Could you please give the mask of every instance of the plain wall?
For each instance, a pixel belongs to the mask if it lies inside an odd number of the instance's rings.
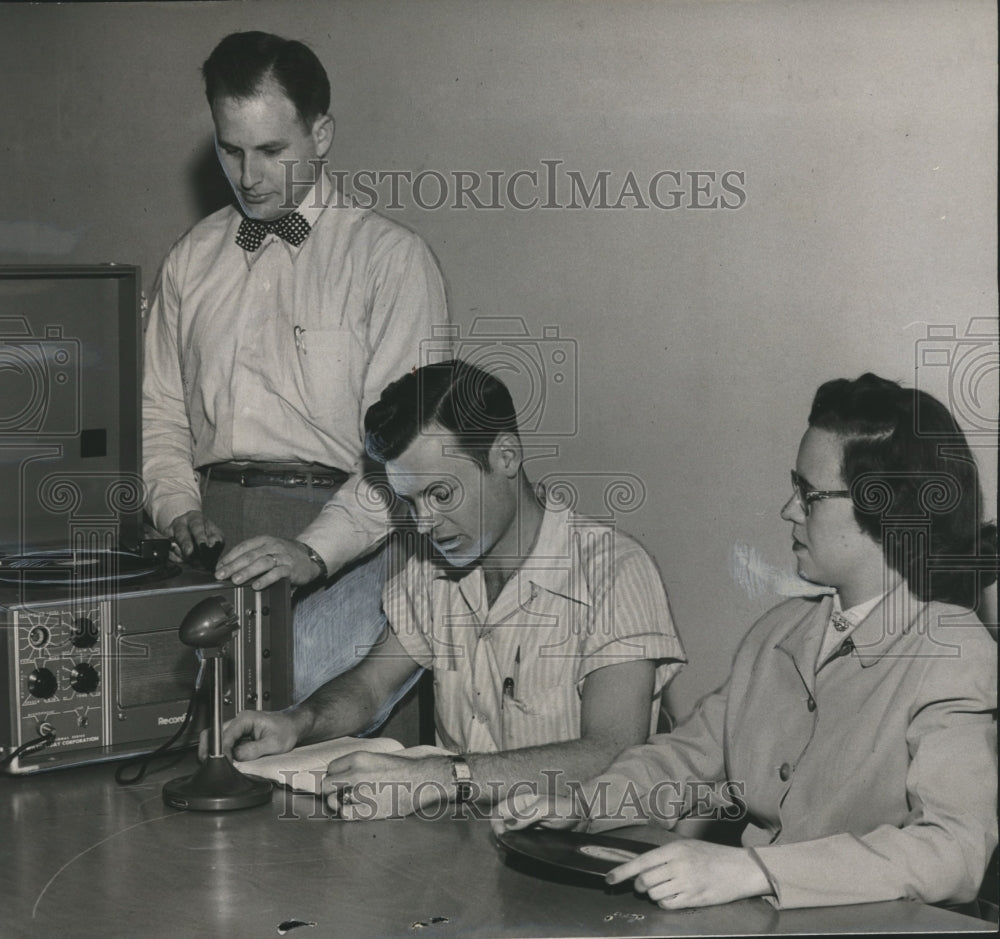
[[[467,333],[479,317],[521,316],[543,357],[558,348],[577,359],[560,386],[548,375],[555,458],[536,460],[534,475],[584,473],[582,510],[602,511],[605,485],[619,477],[642,497],[617,519],[651,549],[662,570],[691,662],[670,693],[680,713],[725,678],[736,643],[757,615],[793,589],[789,526],[778,518],[812,395],[821,380],[868,371],[920,386],[951,402],[980,445],[988,517],[996,516],[996,10],[990,1],[634,2],[413,0],[260,2],[0,5],[0,186],[0,263],[140,263],[147,291],[172,240],[229,195],[216,163],[198,67],[220,37],[238,29],[262,29],[309,41],[331,72],[337,130],[331,159],[338,170],[439,171],[451,185],[456,172],[545,173],[548,160],[565,187],[573,170],[589,185],[605,170],[613,203],[629,172],[643,185],[662,171],[744,173],[740,208],[604,208],[423,208],[403,189],[402,209],[384,212],[424,235],[443,265],[454,319]],[[726,195],[717,185],[691,203]],[[971,328],[986,330],[987,338],[962,341]],[[569,190],[542,195],[567,205]],[[430,178],[422,200],[435,201]]]

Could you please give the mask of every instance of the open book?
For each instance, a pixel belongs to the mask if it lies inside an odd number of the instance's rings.
[[[322,781],[328,765],[332,760],[360,751],[376,753],[394,753],[402,757],[417,758],[433,755],[451,755],[450,751],[434,746],[425,745],[407,748],[392,738],[371,738],[341,737],[330,740],[299,747],[285,753],[266,756],[247,761],[234,761],[234,766],[243,773],[265,778],[295,791],[320,795]]]

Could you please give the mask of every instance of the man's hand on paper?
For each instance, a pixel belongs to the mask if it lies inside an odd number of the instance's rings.
[[[245,761],[272,754],[286,752],[295,747],[306,731],[302,724],[303,715],[301,711],[291,712],[267,712],[244,710],[224,725],[222,736],[222,749],[224,754],[234,760]],[[209,744],[209,730],[201,732],[199,743],[199,758],[204,759],[208,756]]]
[[[322,787],[322,794],[329,807],[343,820],[360,821],[403,816],[432,809],[436,806],[450,801],[454,787],[449,756],[445,755],[415,756],[359,752],[330,761]]]

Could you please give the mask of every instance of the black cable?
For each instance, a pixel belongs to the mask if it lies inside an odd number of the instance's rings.
[[[14,750],[0,762],[0,768],[5,768],[15,760],[22,756],[26,756],[39,751],[52,744],[56,738],[56,734],[51,731],[48,733],[44,733],[38,737],[26,742]]]
[[[164,755],[187,730],[196,710],[199,697],[199,689],[195,689],[192,694],[183,721],[175,733],[164,743],[153,750],[135,757],[120,764],[116,769],[114,776],[117,785],[130,785],[140,782],[145,776],[149,769],[149,765],[158,757]],[[126,772],[133,767],[138,767],[134,775],[126,776]]]
[[[117,785],[130,785],[140,782],[146,775],[153,760],[167,753],[177,740],[182,737],[190,725],[197,711],[206,660],[202,660],[192,693],[182,722],[175,733],[164,743],[153,750],[135,757],[120,764],[116,769],[114,776]],[[133,776],[126,776],[126,771],[132,767],[139,767]]]

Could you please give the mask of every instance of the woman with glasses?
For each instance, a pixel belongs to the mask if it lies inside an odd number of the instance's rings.
[[[972,451],[947,409],[929,395],[868,374],[826,383],[817,391],[792,476],[793,494],[780,512],[790,530],[799,575],[834,590],[830,594],[788,600],[761,617],[743,641],[726,685],[706,697],[676,730],[625,751],[597,778],[574,786],[556,800],[514,801],[496,831],[532,824],[596,831],[646,821],[672,827],[682,816],[702,814],[709,803],[722,817],[746,819],[741,848],[682,838],[621,864],[607,875],[609,884],[635,877],[635,887],[666,909],[702,906],[762,895],[782,909],[897,899],[958,903],[974,899],[997,839],[996,644],[975,613],[981,590],[996,578],[997,526],[981,524],[981,492]],[[714,803],[705,797],[709,783],[715,786]]]

